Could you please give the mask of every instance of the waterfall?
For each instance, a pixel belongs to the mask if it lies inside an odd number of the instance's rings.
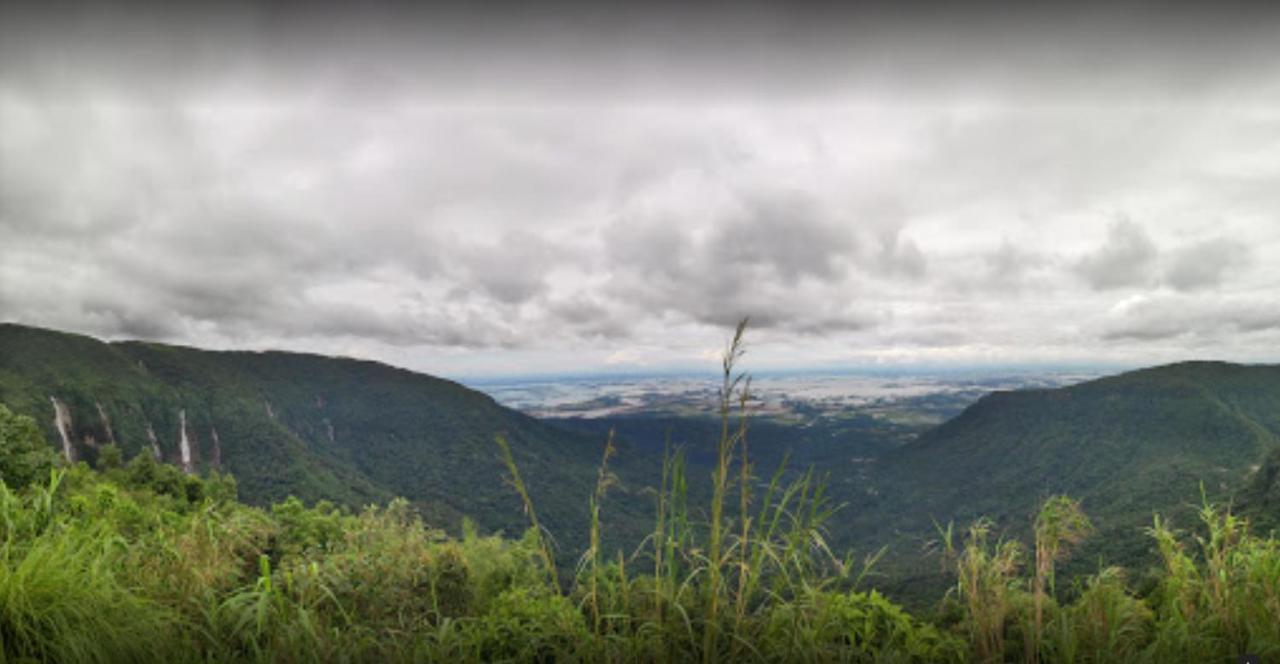
[[[221,451],[220,440],[216,428],[211,427],[212,450],[213,460],[213,465],[220,470],[222,465],[221,460]]]
[[[158,443],[157,437],[149,420],[147,423],[147,432],[153,455],[156,461],[162,461],[163,455]]]
[[[192,454],[190,442],[188,438],[185,413],[185,409],[180,410],[180,441],[179,441],[181,460],[181,465],[184,472],[191,473],[193,469]]]
[[[95,404],[108,439],[108,442],[114,444],[117,442],[114,435],[110,420],[101,403],[95,400]]]
[[[54,397],[50,396],[55,412],[55,425],[60,435],[62,442],[65,457],[68,462],[74,462],[75,458],[74,450],[70,438],[70,432],[71,422],[69,411],[65,405]]]

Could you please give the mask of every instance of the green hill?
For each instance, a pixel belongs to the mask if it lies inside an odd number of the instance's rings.
[[[221,469],[236,476],[243,499],[262,505],[292,494],[309,501],[327,499],[354,507],[400,495],[409,499],[434,523],[456,528],[463,514],[475,518],[484,528],[519,533],[528,523],[514,491],[501,480],[507,474],[498,458],[494,435],[505,434],[545,523],[557,534],[575,542],[588,521],[585,501],[591,492],[604,439],[560,430],[497,404],[489,397],[455,383],[373,362],[282,352],[218,352],[141,342],[105,343],[88,337],[0,323],[0,402],[36,419],[51,442],[78,459],[93,461],[101,445],[115,440],[128,456],[150,453],[195,472]],[[630,513],[644,511],[646,501],[621,501],[614,522],[625,529]],[[66,444],[56,421],[58,409],[66,413]],[[181,442],[185,434],[188,452],[184,458]]]
[[[908,555],[935,533],[933,521],[965,525],[984,514],[1016,536],[1044,497],[1063,493],[1079,498],[1100,531],[1078,558],[1096,567],[1099,554],[1111,563],[1141,565],[1152,552],[1142,529],[1150,525],[1153,511],[1174,517],[1177,527],[1191,525],[1189,507],[1200,504],[1200,485],[1211,500],[1227,500],[1252,480],[1264,456],[1280,447],[1280,366],[1246,366],[1212,362],[1189,362],[1131,372],[1058,389],[997,392],[984,397],[955,418],[879,459],[863,494],[852,501],[849,533],[868,541],[896,544],[895,549]]]
[[[1263,532],[1280,530],[1280,449],[1276,449],[1258,466],[1246,488],[1239,494],[1238,503],[1240,512],[1251,520],[1258,531]]]

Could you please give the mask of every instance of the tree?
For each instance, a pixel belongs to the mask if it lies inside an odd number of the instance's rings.
[[[29,417],[12,413],[6,406],[0,403],[0,479],[11,488],[21,488],[35,481],[47,478],[56,461],[56,454],[47,444],[33,419]]]
[[[1034,614],[1034,638],[1026,659],[1033,663],[1038,662],[1043,641],[1043,613],[1047,585],[1049,594],[1054,592],[1054,563],[1066,555],[1067,549],[1083,540],[1092,530],[1092,524],[1077,501],[1066,496],[1058,495],[1050,498],[1044,502],[1037,516],[1034,527],[1035,541]]]
[[[96,464],[96,468],[101,471],[116,469],[122,468],[124,464],[122,451],[118,445],[114,443],[108,443],[99,449]]]

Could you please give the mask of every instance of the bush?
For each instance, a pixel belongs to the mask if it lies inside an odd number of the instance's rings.
[[[1118,568],[1108,568],[1088,580],[1082,593],[1063,616],[1070,626],[1070,632],[1062,635],[1062,640],[1055,642],[1060,659],[1067,659],[1067,655],[1074,655],[1074,661],[1085,663],[1130,662],[1138,660],[1153,638],[1154,613],[1145,603],[1128,593],[1125,587],[1123,571]]]
[[[15,489],[22,488],[34,482],[46,479],[57,461],[57,456],[47,444],[32,418],[12,413],[6,406],[0,403],[0,481]]]
[[[71,522],[66,527],[49,529],[26,542],[7,540],[0,549],[0,653],[5,661],[35,660],[73,663],[78,662],[166,661],[184,650],[173,612],[126,587],[119,578],[124,543],[104,525]]]
[[[780,603],[771,609],[766,620],[761,655],[768,661],[923,662],[958,662],[964,660],[965,646],[959,639],[942,634],[934,627],[916,620],[877,592],[866,593],[816,593],[792,602]]]
[[[516,588],[505,592],[496,598],[489,612],[473,622],[467,623],[462,632],[464,641],[470,644],[471,653],[476,661],[560,662],[589,661],[596,658],[595,640],[588,630],[584,616],[569,600],[561,596],[527,588]]]

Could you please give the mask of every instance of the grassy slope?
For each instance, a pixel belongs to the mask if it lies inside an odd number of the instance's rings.
[[[150,343],[104,343],[87,337],[12,325],[0,325],[0,401],[36,418],[50,441],[58,441],[50,396],[65,402],[71,412],[78,455],[91,459],[96,451],[82,441],[89,435],[100,444],[110,438],[96,406],[107,412],[114,437],[130,457],[149,448],[147,425],[153,427],[167,461],[178,462],[179,410],[185,410],[198,468],[214,466],[213,431],[217,431],[223,469],[235,474],[245,499],[261,505],[293,493],[308,500],[324,498],[354,506],[402,495],[415,502],[433,522],[455,526],[465,512],[486,528],[518,532],[527,524],[513,491],[504,484],[493,436],[506,433],[549,528],[574,542],[586,523],[586,506],[603,440],[564,432],[500,406],[489,397],[451,382],[371,362],[292,353],[216,352]],[[614,522],[625,532],[631,515],[643,512],[643,505],[622,505]]]

